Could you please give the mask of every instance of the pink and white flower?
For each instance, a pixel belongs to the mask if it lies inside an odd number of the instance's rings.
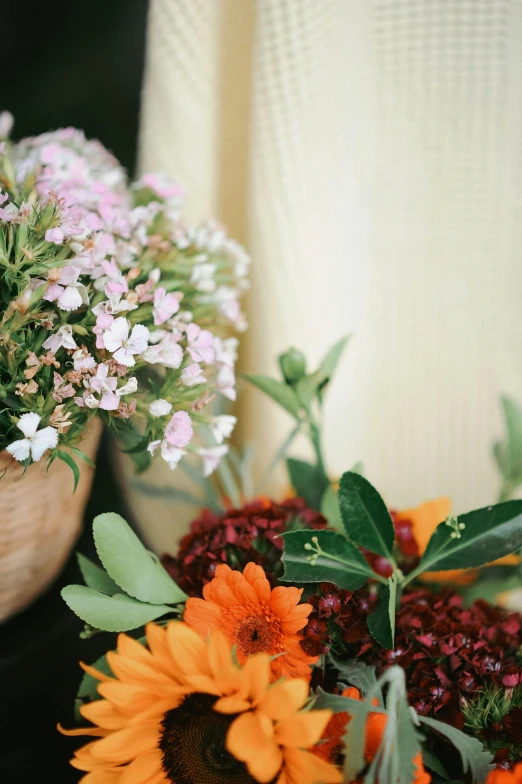
[[[73,334],[72,325],[67,324],[58,328],[57,332],[51,335],[43,344],[43,348],[47,349],[56,354],[59,348],[76,349],[77,345],[72,336]]]
[[[218,466],[221,460],[228,452],[228,445],[219,445],[221,446],[207,447],[203,447],[198,450],[198,454],[203,457],[203,475],[206,477],[210,476]]]
[[[130,333],[130,323],[125,317],[120,317],[115,319],[111,325],[103,334],[103,340],[105,348],[113,353],[115,359],[120,363],[129,367],[135,365],[135,361],[134,356],[142,354],[146,351],[148,338],[150,334],[148,328],[141,324],[135,324]]]
[[[100,408],[108,411],[117,409],[120,403],[120,397],[116,394],[117,384],[117,377],[108,377],[109,367],[104,363],[99,363],[96,374],[88,383],[89,394],[85,398],[85,404],[90,408]],[[96,398],[93,393],[101,395],[100,399]]]
[[[166,367],[176,369],[180,367],[183,359],[183,349],[179,342],[178,334],[161,331],[151,332],[150,339],[151,343],[159,338],[159,342],[154,345],[149,345],[142,357],[148,364],[161,364]]]
[[[223,364],[218,373],[215,384],[217,390],[225,397],[235,402],[237,396],[235,386],[235,376],[233,368]]]
[[[177,411],[172,417],[166,426],[164,431],[165,439],[170,445],[180,448],[186,447],[190,441],[193,435],[193,429],[190,415],[185,411]]]
[[[23,461],[30,457],[35,462],[39,461],[47,449],[54,448],[58,442],[58,431],[54,428],[50,426],[37,430],[42,418],[37,413],[31,412],[21,416],[17,424],[18,429],[22,432],[25,438],[15,441],[5,448],[18,462]]]
[[[154,293],[154,304],[153,311],[154,323],[157,327],[162,324],[172,317],[179,310],[181,297],[179,293],[167,293],[164,287],[158,287]]]
[[[183,456],[187,454],[186,450],[174,446],[170,444],[164,439],[162,440],[157,440],[150,443],[147,450],[153,455],[159,445],[161,448],[161,456],[173,471]]]
[[[96,361],[92,355],[84,347],[76,350],[72,355],[73,359],[73,366],[75,371],[84,372],[93,368],[96,367]]]
[[[193,363],[186,367],[181,373],[180,378],[183,384],[189,387],[204,383],[208,380],[203,376],[201,366],[197,363]]]
[[[197,324],[192,323],[187,326],[186,331],[188,343],[188,350],[194,362],[202,362],[209,363],[213,362],[215,356],[213,347],[214,337],[210,331],[201,329]]]
[[[63,268],[52,270],[53,274],[49,273],[49,284],[47,289],[42,298],[51,302],[57,301],[58,307],[63,310],[68,311],[76,310],[84,304],[89,304],[89,297],[85,286],[78,280],[81,272],[80,269],[70,266],[65,266]]]

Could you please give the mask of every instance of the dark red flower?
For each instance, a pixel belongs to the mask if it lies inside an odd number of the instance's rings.
[[[213,579],[217,565],[224,562],[232,568],[242,570],[249,561],[262,566],[271,584],[275,586],[277,579],[282,573],[281,554],[284,542],[278,535],[288,530],[297,530],[301,528],[320,529],[326,527],[327,521],[321,514],[307,507],[302,498],[292,498],[279,503],[260,497],[239,509],[231,509],[219,515],[205,509],[199,518],[192,522],[189,533],[182,538],[177,555],[163,555],[162,563],[172,577],[189,596],[201,596],[203,586]]]

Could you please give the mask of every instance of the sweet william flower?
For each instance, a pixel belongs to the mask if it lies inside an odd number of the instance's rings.
[[[225,438],[229,438],[237,422],[237,418],[232,415],[220,415],[212,418],[210,428],[213,436],[217,444],[222,444]]]
[[[148,338],[150,334],[148,328],[141,324],[136,324],[130,333],[130,325],[128,319],[119,316],[103,334],[103,340],[105,348],[113,353],[115,359],[120,363],[127,366],[131,366],[135,365],[134,355],[142,354],[146,350]]]
[[[186,331],[188,342],[188,350],[191,357],[195,363],[200,362],[209,363],[213,362],[215,356],[213,347],[214,337],[208,330],[202,330],[196,323],[192,323],[187,326]]]
[[[50,426],[38,431],[41,418],[37,413],[31,412],[21,416],[17,424],[18,429],[22,432],[25,438],[15,441],[5,448],[17,461],[23,461],[30,457],[35,462],[39,461],[47,449],[56,447],[58,440],[58,433],[56,429]]]
[[[57,301],[58,306],[61,310],[70,311],[76,310],[82,306],[82,304],[89,304],[89,299],[87,291],[84,285],[78,279],[82,270],[71,266],[66,266],[62,268],[56,268],[50,271],[48,275],[49,284],[47,289],[42,298],[51,302]]]
[[[179,368],[183,359],[183,348],[179,345],[177,336],[175,334],[164,332],[156,344],[148,346],[142,357],[148,364],[161,364],[167,367],[175,369]],[[151,342],[157,339],[157,332],[153,332],[150,337]]]
[[[187,446],[191,439],[193,434],[193,430],[190,415],[185,411],[177,411],[172,417],[165,429],[165,439],[169,445],[181,448]]]
[[[43,343],[43,348],[52,351],[55,355],[60,347],[68,349],[76,349],[77,345],[73,337],[72,326],[67,324],[61,327]]]
[[[158,399],[149,404],[149,412],[151,416],[158,417],[164,416],[169,414],[172,409],[172,404],[164,399]]]
[[[119,397],[116,393],[117,385],[117,377],[108,377],[108,366],[104,363],[99,363],[96,374],[90,381],[89,389],[101,395],[99,402],[94,398],[94,402],[90,397],[86,403],[88,407],[98,407],[107,410],[116,410],[120,402]]]
[[[64,238],[64,233],[62,229],[58,227],[54,227],[47,230],[45,234],[45,240],[50,243],[57,245],[63,244]]]
[[[182,382],[187,386],[194,386],[203,383],[205,383],[207,379],[203,376],[201,366],[197,363],[193,363],[185,368],[182,372],[180,377]]]
[[[220,445],[220,446],[200,448],[197,453],[203,458],[203,473],[205,477],[210,476],[218,466],[221,459],[223,457],[228,453],[228,445]]]
[[[168,443],[166,439],[158,440],[151,442],[147,448],[153,456],[158,446],[160,446],[161,456],[173,471],[177,466],[177,465],[183,456],[187,454],[185,450]]]
[[[154,324],[157,326],[162,324],[174,315],[180,309],[179,295],[166,292],[165,288],[159,286],[154,293],[154,305],[153,310]]]

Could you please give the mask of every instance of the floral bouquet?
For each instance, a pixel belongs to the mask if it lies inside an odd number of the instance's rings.
[[[242,330],[245,324],[238,301],[245,288],[249,260],[246,254],[215,221],[190,229],[180,216],[182,189],[161,175],[148,174],[130,186],[121,167],[99,142],[86,140],[82,132],[69,128],[13,143],[7,140],[12,119],[5,112],[0,119],[0,261],[0,447],[26,467],[45,456],[50,464],[57,457],[71,466],[77,483],[80,472],[73,456],[83,457],[78,445],[91,418],[99,414],[142,469],[157,450],[173,469],[188,450],[200,452],[209,473],[228,448],[222,443],[234,427],[234,418],[209,415],[207,405],[217,393],[235,399],[234,367],[237,339],[226,337],[229,326]]]
[[[94,519],[93,535],[101,566],[79,555],[79,564],[86,584],[65,587],[62,597],[86,625],[84,634],[105,631],[120,632],[115,647],[86,670],[77,697],[77,719],[84,725],[63,733],[91,737],[70,763],[83,773],[83,784],[197,784],[227,782],[294,784],[405,784],[454,783],[521,784],[522,774],[522,615],[496,605],[497,592],[521,578],[518,551],[522,546],[522,500],[509,500],[456,517],[444,498],[404,511],[391,510],[357,465],[332,484],[327,473],[321,445],[320,414],[325,392],[345,342],[335,346],[315,372],[307,374],[303,355],[293,350],[281,357],[282,380],[253,376],[249,380],[283,406],[295,423],[279,454],[283,455],[297,432],[308,434],[316,459],[312,462],[289,458],[287,464],[295,495],[280,503],[260,498],[218,511],[204,511],[180,544],[179,552],[160,561],[143,546],[121,516],[106,513]],[[496,449],[504,456],[509,443]]]

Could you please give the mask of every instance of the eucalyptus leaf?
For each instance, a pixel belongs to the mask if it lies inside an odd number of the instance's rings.
[[[389,512],[383,500],[377,490],[361,475],[352,471],[347,471],[341,477],[338,494],[338,500],[344,526],[348,537],[358,545],[387,558],[393,562],[393,550],[395,534],[393,523]]]
[[[367,620],[370,633],[381,646],[387,649],[394,649],[396,590],[397,585],[395,577],[390,577],[388,581],[388,585],[381,588],[379,598],[379,603],[376,609],[369,615]]]
[[[124,594],[117,594],[113,596],[108,596],[89,587],[78,585],[69,585],[62,589],[61,596],[72,611],[85,622],[91,626],[100,630],[112,632],[125,631],[137,628],[168,613],[172,612],[172,608],[165,605],[143,603]]]
[[[369,579],[377,577],[360,551],[345,537],[337,532],[325,530],[301,530],[282,534],[284,541],[284,550],[282,558],[285,569],[284,576],[280,579],[284,582],[308,583],[331,582],[343,589],[352,590],[362,587]],[[321,548],[322,554],[317,554],[316,547]]]
[[[439,524],[430,539],[415,575],[422,572],[478,567],[514,552],[522,547],[522,500],[514,500],[470,512]]]
[[[93,535],[98,556],[110,576],[126,593],[144,602],[155,604],[175,604],[185,601],[187,596],[176,584],[157,560],[143,545],[127,523],[120,515],[113,513],[106,513],[96,517],[93,523]]]
[[[298,398],[292,388],[285,383],[263,375],[253,375],[247,374],[243,377],[281,406],[297,420],[299,420],[299,414],[300,406]]]
[[[79,568],[87,586],[108,595],[112,595],[120,592],[120,588],[102,568],[80,553],[77,553],[76,555]]]
[[[458,751],[462,759],[463,769],[464,773],[470,773],[472,777],[472,782],[479,784],[485,781],[489,773],[494,769],[493,762],[493,756],[486,750],[478,739],[472,737],[450,725],[425,716],[418,716],[421,723],[434,730],[448,739]]]
[[[343,534],[345,533],[344,527],[340,511],[336,492],[332,486],[328,485],[321,499],[321,512],[327,520],[330,527]]]
[[[287,461],[287,466],[292,486],[295,490],[298,496],[302,497],[310,508],[320,511],[322,498],[329,485],[329,481],[324,472],[319,466],[300,460],[290,457]]]
[[[376,689],[377,680],[375,672],[375,667],[355,659],[343,661],[332,659],[333,664],[341,677],[340,680],[358,688],[364,697],[372,690],[377,691],[376,695],[380,705],[383,705],[382,693],[379,688]]]

